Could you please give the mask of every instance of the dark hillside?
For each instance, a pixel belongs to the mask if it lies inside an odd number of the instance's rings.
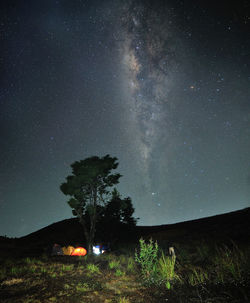
[[[162,240],[178,242],[185,242],[204,239],[216,242],[227,242],[231,240],[238,243],[246,244],[250,244],[250,208],[245,208],[245,209],[228,213],[200,219],[168,225],[152,226],[137,226],[138,234],[144,237],[152,237],[159,240]]]
[[[62,245],[66,245],[69,243],[80,242],[84,242],[83,229],[81,225],[75,217],[71,219],[67,219],[52,224],[37,231],[27,235],[18,239],[19,242],[24,244],[39,242],[40,244],[47,245],[53,243],[58,243]]]
[[[232,239],[235,243],[250,245],[250,207],[242,210],[220,215],[189,221],[169,225],[149,226],[137,226],[133,237],[127,241],[131,243],[136,243],[140,237],[157,239],[160,244],[165,246],[183,244],[187,245],[192,242],[198,242],[202,240],[217,243],[229,243]],[[0,237],[0,247],[3,254],[6,249],[9,253],[24,254],[33,254],[48,253],[55,242],[61,245],[74,245],[79,244],[84,245],[84,236],[82,227],[76,218],[72,218],[57,222],[23,237],[15,239],[11,239],[4,237]],[[120,239],[120,243],[125,242]]]

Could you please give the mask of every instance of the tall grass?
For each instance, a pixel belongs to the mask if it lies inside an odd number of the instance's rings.
[[[108,264],[109,269],[118,269],[120,266],[121,265],[119,260],[111,260]]]
[[[187,275],[187,282],[192,286],[204,284],[209,280],[209,273],[204,269],[200,267],[196,266],[190,266],[189,269],[189,271]]]
[[[213,260],[213,264],[215,269],[216,274],[217,273],[216,277],[217,281],[222,283],[226,280],[233,281],[240,281],[244,279],[245,270],[247,266],[247,256],[235,245],[230,249],[226,246],[225,246],[221,248],[217,248],[217,253],[214,258]]]
[[[136,268],[135,267],[135,261],[133,257],[128,257],[127,262],[127,271],[132,273],[133,272],[134,272]]]
[[[163,252],[159,260],[158,261],[157,267],[157,271],[160,277],[161,278],[169,281],[174,279],[177,275],[176,275],[174,270],[176,258],[175,256],[171,257],[169,256],[165,256]]]
[[[187,262],[181,262],[184,260],[180,260],[180,264],[179,268],[181,273],[182,279],[186,281],[189,285],[194,286],[208,284],[228,283],[228,284],[232,283],[237,284],[245,280],[247,273],[246,269],[249,262],[247,259],[247,254],[242,251],[235,245],[230,248],[227,246],[218,247],[213,250],[207,246],[203,247],[201,246],[197,247],[197,257],[194,256],[194,260],[191,259]],[[199,262],[201,260],[207,260],[200,265]]]

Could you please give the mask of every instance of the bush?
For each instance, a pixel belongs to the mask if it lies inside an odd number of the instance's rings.
[[[155,277],[157,268],[157,264],[158,246],[157,241],[154,243],[152,239],[150,239],[149,243],[145,243],[145,240],[141,238],[139,241],[140,245],[140,251],[139,253],[135,252],[135,260],[140,266],[142,274],[143,279],[148,282],[153,281]]]

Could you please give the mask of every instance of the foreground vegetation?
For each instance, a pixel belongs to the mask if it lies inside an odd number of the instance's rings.
[[[30,258],[2,259],[0,269],[0,294],[1,302],[39,303],[44,302],[118,302],[122,303],[137,302],[203,302],[207,303],[216,302],[250,302],[250,252],[249,247],[239,247],[233,243],[229,245],[214,246],[204,243],[188,249],[177,247],[176,256],[170,256],[153,240],[146,242],[141,239],[135,253],[134,249],[128,249],[122,253],[109,253],[98,256],[72,257],[64,256],[52,257],[44,255],[38,258]]]

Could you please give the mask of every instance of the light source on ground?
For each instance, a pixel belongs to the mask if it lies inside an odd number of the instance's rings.
[[[97,246],[93,246],[93,253],[97,255],[101,254],[102,252],[101,248],[100,250],[100,245],[95,245]]]

